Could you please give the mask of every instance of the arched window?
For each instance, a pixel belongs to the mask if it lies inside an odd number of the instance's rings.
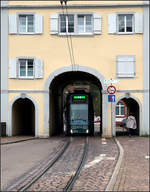
[[[116,106],[116,116],[121,116],[122,117],[126,116],[127,112],[126,111],[126,106],[124,102],[120,101],[119,101]]]

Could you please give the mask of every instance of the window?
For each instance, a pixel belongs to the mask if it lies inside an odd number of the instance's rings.
[[[19,15],[19,32],[22,33],[33,33],[34,31],[34,16],[32,15]]]
[[[73,34],[71,33],[75,34],[92,33],[92,15],[88,15],[78,14],[76,15],[71,14],[67,15],[60,15],[60,33],[68,33]]]
[[[34,74],[34,64],[33,59],[19,59],[19,77],[22,78],[33,78]]]
[[[132,33],[133,31],[133,16],[134,15],[130,14],[125,15],[121,14],[122,15],[118,15],[118,32],[121,33]]]
[[[92,17],[89,15],[78,15],[77,19],[78,21],[78,26],[77,24],[78,29],[78,33],[91,33],[92,31]]]
[[[125,116],[126,112],[126,108],[124,103],[120,102],[118,102],[116,106],[116,116]]]
[[[128,56],[124,55],[126,56],[117,56],[116,61],[116,74],[118,78],[134,78],[136,75],[136,57],[134,56]]]
[[[65,15],[60,15],[60,32],[63,33],[74,33],[74,15],[67,15],[69,16]]]

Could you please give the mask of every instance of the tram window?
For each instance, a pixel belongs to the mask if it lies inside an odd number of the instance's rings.
[[[86,104],[71,104],[70,107],[70,120],[73,121],[79,120],[84,121],[88,121],[88,105]]]

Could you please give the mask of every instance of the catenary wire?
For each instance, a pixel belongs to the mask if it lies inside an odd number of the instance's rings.
[[[75,67],[75,60],[73,46],[72,39],[71,35],[69,35],[71,48],[72,54],[73,63],[73,67]],[[66,12],[67,18],[69,16],[67,8],[67,0],[65,2]]]
[[[69,40],[67,30],[66,31],[67,43],[69,52],[70,58],[72,69],[73,71],[73,59],[72,54],[71,45],[69,44]],[[63,15],[66,19],[66,16],[64,12],[63,1],[63,0],[60,1],[61,4]]]

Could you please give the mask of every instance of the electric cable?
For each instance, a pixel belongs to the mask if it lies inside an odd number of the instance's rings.
[[[67,43],[69,51],[70,58],[72,69],[73,72],[73,60],[71,47],[69,43],[68,33],[67,32],[67,27],[66,30]],[[64,0],[60,0],[61,5],[64,18],[65,18],[65,22],[66,20],[66,16],[64,12],[64,9],[63,4]],[[65,2],[66,4],[66,1]]]
[[[72,39],[71,35],[69,35],[71,48],[72,53],[73,65],[73,69],[75,66],[75,60],[73,46]],[[65,0],[66,14],[68,18],[69,16],[67,8],[67,0]]]

